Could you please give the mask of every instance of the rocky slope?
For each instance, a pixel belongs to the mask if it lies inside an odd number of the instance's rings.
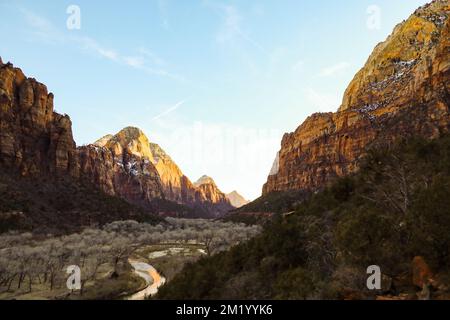
[[[27,78],[20,69],[13,67],[11,63],[3,64],[0,59],[0,165],[17,169],[23,175],[48,174],[48,173],[78,175],[78,167],[77,154],[74,141],[72,137],[71,120],[67,115],[61,115],[54,112],[53,99],[53,94],[48,92],[46,86],[31,78]]]
[[[54,111],[53,94],[48,92],[46,86],[31,78],[27,78],[21,70],[10,63],[3,64],[0,58],[0,220],[0,232],[12,228],[32,230],[36,232],[70,232],[87,225],[110,222],[123,219],[132,219],[142,221],[154,221],[155,217],[143,210],[115,197],[108,196],[101,192],[90,184],[84,183],[85,178],[91,181],[105,181],[97,184],[109,195],[126,195],[122,198],[131,199],[131,195],[122,193],[123,189],[116,188],[117,181],[123,180],[123,186],[136,183],[125,174],[117,175],[115,179],[110,179],[114,174],[114,167],[111,154],[99,148],[95,149],[82,148],[78,151],[72,136],[71,119],[66,115],[60,115]],[[162,193],[156,179],[154,185],[148,185],[148,195],[158,196]],[[145,185],[140,187],[145,190]]]
[[[153,162],[161,178],[163,188],[166,199],[179,203],[191,205],[195,203],[195,195],[196,191],[194,186],[190,180],[186,177],[178,166],[164,150],[158,145],[151,142],[150,147],[153,157]]]
[[[356,75],[346,90],[341,107],[336,113],[323,113],[311,115],[294,133],[285,134],[282,140],[282,145],[274,166],[263,189],[263,195],[275,191],[298,190],[315,190],[322,187],[332,179],[355,171],[358,167],[358,161],[369,147],[377,143],[390,144],[400,139],[418,135],[428,138],[436,138],[443,132],[449,131],[450,125],[449,107],[450,101],[450,53],[449,46],[450,40],[449,1],[436,0],[420,8],[407,20],[397,26],[387,40],[377,46],[365,65]]]
[[[298,300],[381,300],[450,299],[450,232],[450,214],[450,134],[434,140],[414,139],[385,148],[371,150],[360,169],[355,175],[335,180],[327,190],[308,197],[307,201],[298,202],[291,212],[285,209],[266,211],[282,213],[272,218],[253,214],[252,208],[245,214],[227,216],[226,221],[264,224],[263,232],[255,238],[222,253],[188,266],[159,291],[158,299],[193,299],[266,300],[275,299]],[[380,290],[368,290],[366,285],[367,277],[367,266],[376,262],[382,273]],[[277,193],[271,193],[260,205],[277,203],[285,204],[286,195],[276,199]],[[205,280],[205,275],[213,276]],[[253,206],[258,200],[248,205]]]
[[[81,174],[109,195],[115,195],[125,199],[130,202],[144,206],[156,198],[162,198],[164,195],[163,190],[158,172],[152,163],[153,158],[147,137],[138,128],[126,128],[108,140],[102,138],[93,145],[85,146],[78,148],[79,154]]]
[[[178,166],[158,144],[151,143],[150,147],[153,157],[153,162],[161,178],[164,194],[166,198],[172,201],[192,207],[197,207],[208,212],[214,217],[221,216],[234,208],[221,190],[216,185],[212,178],[205,176],[194,184],[186,177]]]
[[[230,202],[233,207],[238,208],[239,208],[249,203],[249,201],[247,200],[236,191],[234,191],[226,195],[227,198]]]
[[[186,208],[168,202],[185,205],[214,217],[227,211],[232,208],[225,196],[215,187],[207,186],[195,187],[172,160],[158,145],[151,143],[142,131],[132,127],[126,128],[115,135],[107,135],[93,144],[77,148],[72,135],[72,125],[69,116],[54,112],[53,94],[48,92],[46,86],[31,78],[27,78],[19,68],[15,68],[11,63],[4,64],[0,59],[0,168],[14,171],[24,177],[61,177],[68,176],[74,179],[91,183],[110,196],[117,196],[130,202],[159,213],[164,213],[164,208],[160,208],[162,203],[173,214],[174,207],[187,212]]]
[[[217,187],[213,181],[205,181],[195,186],[183,173],[179,167],[159,145],[150,142],[146,135],[138,128],[128,127],[116,134],[103,137],[91,145],[79,148],[81,169],[82,174],[108,194],[117,195],[133,203],[144,205],[150,203],[155,199],[164,199],[193,208],[197,208],[213,217],[224,214],[233,208],[225,196]]]
[[[197,191],[196,194],[196,201],[201,203],[208,208],[208,211],[212,212],[214,216],[219,216],[224,213],[234,209],[234,208],[230,203],[226,196],[217,186],[213,179],[205,175],[198,180],[194,183]]]

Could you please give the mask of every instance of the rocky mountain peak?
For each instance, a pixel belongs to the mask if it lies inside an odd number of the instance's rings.
[[[159,161],[173,161],[171,158],[158,144],[154,143],[150,143],[150,149],[154,159],[156,165]]]
[[[239,208],[249,203],[249,201],[247,200],[241,195],[236,191],[234,191],[226,195],[227,198],[230,202],[233,207],[238,208]]]
[[[419,8],[405,21],[397,25],[391,35],[383,42],[378,44],[368,59],[364,67],[357,73],[345,92],[342,104],[339,111],[344,111],[350,109],[365,109],[365,111],[374,111],[393,102],[396,97],[396,90],[402,87],[403,83],[417,79],[423,78],[422,74],[427,73],[431,65],[431,59],[440,43],[448,25],[450,6],[447,0],[438,0]]]
[[[158,144],[150,143],[150,149],[152,154],[153,162],[160,176],[166,199],[183,204],[190,205],[194,204],[195,200],[195,189],[191,182],[183,173],[176,163],[172,159]]]
[[[214,180],[210,177],[206,175],[204,175],[198,179],[194,184],[197,188],[198,187],[202,185],[208,185],[208,184],[216,186],[214,185],[216,185]]]
[[[197,189],[159,145],[151,143],[143,131],[135,127],[128,127],[113,135],[109,134],[89,145],[77,147],[72,136],[72,124],[69,116],[54,112],[53,94],[48,92],[47,87],[32,78],[27,78],[19,68],[15,68],[11,63],[0,63],[0,167],[16,170],[23,176],[42,175],[70,175],[75,178],[90,182],[108,195],[117,196],[137,205],[154,210],[159,206],[158,201],[164,199],[198,209],[199,213],[205,218],[221,216],[233,208],[224,195],[214,184],[207,184]],[[166,214],[163,203],[161,214]]]
[[[120,136],[122,136],[126,139],[131,140],[135,140],[141,138],[143,135],[146,139],[147,138],[141,129],[140,129],[136,127],[131,126],[123,128],[117,135]]]
[[[134,156],[147,159],[154,162],[153,155],[150,148],[150,141],[141,129],[134,127],[128,127],[123,129],[118,133],[108,140],[104,146],[108,148],[108,149],[112,149],[114,154],[119,154],[128,153]]]
[[[337,113],[317,113],[307,118],[295,132],[285,134],[274,166],[263,189],[263,195],[275,191],[300,190],[316,190],[325,186],[331,179],[349,174],[357,170],[361,159],[368,148],[375,144],[390,144],[409,136],[419,136],[432,139],[450,130],[449,106],[450,102],[450,18],[450,6],[448,0],[436,0],[415,11],[407,20],[396,26],[391,35],[383,42],[376,46],[363,68],[357,73],[345,92],[341,106]]]
[[[92,145],[80,149],[82,168],[84,172],[88,172],[90,177],[95,177],[96,181],[92,181],[109,194],[116,194],[132,202],[148,202],[155,198],[161,198],[192,207],[200,207],[213,216],[218,216],[225,213],[232,208],[225,196],[215,185],[213,180],[207,176],[202,179],[202,187],[194,186],[168,154],[157,143],[151,143],[141,129],[128,126],[115,135],[107,135],[98,140]]]
[[[234,208],[231,204],[229,199],[226,196],[217,186],[212,178],[206,175],[204,175],[198,180],[194,184],[196,191],[196,196],[197,200],[205,203],[208,208],[209,205],[209,211],[214,213],[215,216],[219,216],[225,212],[229,211]]]

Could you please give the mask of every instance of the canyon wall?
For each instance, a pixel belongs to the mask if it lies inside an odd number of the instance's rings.
[[[80,163],[80,171],[83,177],[87,179],[108,194],[118,196],[132,203],[139,204],[144,206],[156,198],[163,198],[164,196],[160,178],[158,173],[151,161],[149,150],[149,141],[139,129],[133,128],[129,128],[123,130],[113,137],[104,143],[100,141],[93,145],[83,146],[78,148]]]
[[[346,90],[341,107],[336,113],[321,113],[310,116],[295,132],[284,135],[274,166],[263,189],[263,195],[276,191],[299,190],[318,190],[334,178],[354,172],[358,167],[358,162],[364,155],[367,149],[377,143],[390,144],[401,139],[419,135],[426,138],[434,138],[450,129],[449,105],[450,101],[450,25],[449,20],[450,6],[448,2],[439,0],[420,8],[407,20],[397,26],[387,40],[376,47],[365,65],[356,75]]]
[[[205,175],[195,182],[194,185],[196,189],[196,203],[202,203],[206,210],[213,213],[216,216],[220,216],[224,212],[234,209],[230,201],[226,196],[217,186],[213,179]]]
[[[69,174],[73,176],[79,176],[79,168],[76,149],[72,134],[70,118],[66,115],[60,115],[54,111],[53,100],[53,94],[48,93],[46,86],[31,78],[27,78],[20,69],[13,67],[11,63],[3,64],[0,59],[0,165],[17,169],[22,175],[47,174]]]
[[[53,94],[48,92],[46,86],[31,78],[27,78],[19,68],[15,68],[10,62],[5,64],[0,60],[0,166],[7,170],[16,171],[24,177],[43,176],[62,176],[67,175],[91,183],[109,195],[121,197],[131,203],[157,210],[152,200],[162,199],[197,208],[213,217],[224,214],[233,208],[230,203],[216,186],[194,186],[167,154],[157,145],[151,142],[139,128],[127,127],[115,135],[105,136],[93,144],[77,147],[72,135],[72,124],[69,116],[55,113],[53,103]]]
[[[78,148],[80,156],[80,166],[81,174],[108,194],[119,196],[131,202],[143,205],[151,203],[153,199],[164,199],[193,208],[199,208],[214,217],[224,214],[233,208],[223,193],[219,190],[215,184],[209,185],[196,186],[186,177],[178,166],[171,158],[159,145],[150,142],[146,135],[138,128],[128,127],[113,135],[108,135],[98,140],[94,144]]]

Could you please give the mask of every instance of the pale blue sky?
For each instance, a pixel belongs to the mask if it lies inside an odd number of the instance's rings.
[[[237,190],[250,200],[258,197],[269,172],[283,133],[293,131],[311,113],[321,111],[335,111],[339,106],[344,90],[358,69],[362,66],[375,45],[386,38],[396,24],[407,18],[425,0],[350,0],[346,1],[324,0],[267,0],[225,1],[208,0],[86,1],[42,0],[14,1],[0,0],[0,55],[4,61],[11,61],[28,75],[46,84],[50,91],[55,93],[55,109],[71,116],[76,144],[89,143],[106,134],[116,132],[129,125],[137,126],[144,130],[151,141],[158,143],[171,155],[188,177],[194,180],[204,174],[212,176],[224,192]],[[77,5],[81,11],[81,30],[69,30],[66,25],[68,5]]]

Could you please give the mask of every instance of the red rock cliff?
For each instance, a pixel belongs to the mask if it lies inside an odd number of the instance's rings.
[[[449,105],[450,101],[450,36],[449,1],[438,0],[420,8],[407,20],[397,26],[387,40],[377,46],[365,65],[356,75],[345,92],[342,105],[336,113],[315,114],[310,117],[294,132],[285,135],[273,169],[263,189],[263,195],[275,191],[295,190],[299,189],[314,190],[324,186],[331,179],[353,172],[358,169],[358,161],[369,147],[376,143],[390,143],[402,138],[418,135],[428,138],[434,138],[450,129]]]
[[[91,145],[79,148],[80,160],[80,167],[82,175],[109,194],[119,196],[131,202],[145,205],[156,198],[162,198],[194,208],[199,207],[213,216],[217,216],[227,212],[233,208],[220,190],[213,183],[213,187],[209,188],[205,185],[195,185],[186,177],[178,166],[164,150],[158,145],[150,142],[146,135],[138,128],[129,127],[122,130],[117,135],[107,135]]]
[[[229,211],[234,208],[231,204],[230,200],[226,196],[217,186],[213,179],[207,176],[203,176],[194,183],[196,190],[196,199],[197,203],[202,203],[205,208],[215,216],[219,216],[223,213]]]
[[[78,148],[80,160],[80,169],[82,176],[89,180],[108,194],[119,196],[135,204],[146,205],[154,199],[164,197],[160,178],[158,173],[152,162],[152,156],[149,150],[149,142],[140,129],[130,127],[122,130],[116,136],[112,136],[108,139],[103,138],[96,142],[95,144]]]
[[[48,93],[46,86],[38,82],[34,79],[25,77],[21,70],[9,64],[0,63],[0,166],[8,168],[12,168],[19,171],[23,176],[44,175],[58,175],[69,174],[75,177],[89,180],[109,195],[119,196],[133,203],[145,204],[155,198],[163,197],[162,189],[158,173],[148,157],[149,153],[148,141],[141,141],[143,133],[136,130],[122,131],[108,147],[87,146],[77,149],[72,136],[72,130],[70,118],[54,112],[53,101],[53,94]],[[136,145],[131,144],[136,135]]]
[[[66,115],[61,115],[54,112],[53,99],[53,94],[48,92],[46,86],[31,78],[26,78],[22,71],[11,64],[3,64],[0,59],[0,165],[17,169],[23,175],[48,174],[46,173],[78,175],[78,162],[76,149],[72,134],[70,118]]]
[[[27,78],[20,69],[14,68],[12,64],[4,64],[0,59],[0,167],[15,170],[24,176],[47,175],[70,175],[77,179],[87,180],[109,195],[120,197],[128,201],[145,207],[157,199],[165,199],[193,207],[200,207],[215,216],[233,208],[217,188],[209,192],[194,186],[167,154],[157,144],[152,144],[141,130],[131,127],[124,129],[117,134],[105,136],[93,144],[77,148],[72,135],[72,125],[69,117],[54,112],[53,94],[48,93],[46,86],[31,78]]]

